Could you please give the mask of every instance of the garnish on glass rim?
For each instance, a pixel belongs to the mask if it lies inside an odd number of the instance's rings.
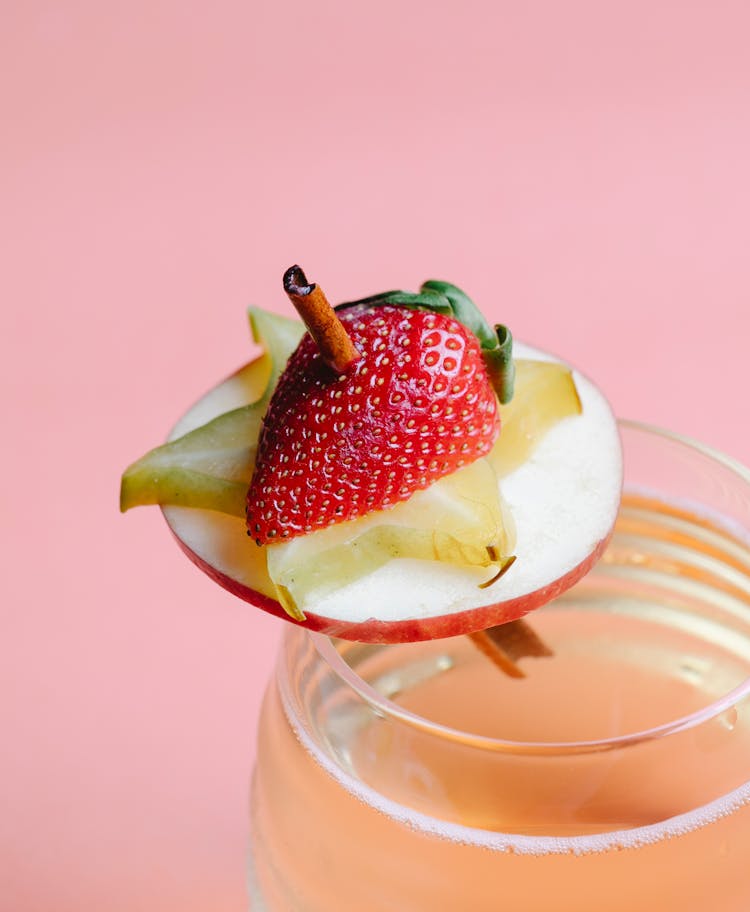
[[[319,285],[309,283],[302,269],[296,265],[289,268],[283,278],[284,289],[295,307],[328,367],[339,374],[346,374],[363,356],[353,343],[343,324],[338,318]],[[524,657],[547,657],[553,654],[526,622],[520,619],[469,635],[473,643],[502,671],[512,677],[523,678],[524,673],[515,661]],[[485,364],[489,361],[493,369],[493,383],[503,401],[508,402],[512,396],[513,364],[511,334],[503,327],[498,327],[497,335],[491,334],[482,320],[476,317],[474,305],[456,289],[452,295],[458,300],[466,321],[481,333],[486,343]],[[408,305],[404,303],[408,297],[402,293],[391,293],[365,302],[368,306],[392,304],[396,300],[397,306],[415,306],[411,297]],[[491,585],[510,568],[516,557],[512,556],[505,560],[493,577],[480,585],[485,588]],[[425,297],[452,288],[445,283],[431,282],[422,287],[429,289]],[[487,546],[490,557],[495,560],[494,546]],[[296,606],[291,603],[289,609],[292,616]],[[252,487],[247,500],[251,503]]]
[[[569,588],[596,561],[610,535],[620,497],[621,461],[617,426],[605,399],[591,382],[544,353],[516,344],[515,362],[510,357],[510,333],[489,327],[466,295],[448,283],[429,281],[416,293],[388,292],[336,307],[336,315],[355,351],[329,365],[301,324],[251,307],[251,328],[264,353],[202,398],[177,425],[170,441],[134,463],[123,475],[121,508],[159,502],[181,547],[197,565],[228,590],[258,607],[329,635],[367,642],[402,642],[478,632],[515,620]],[[285,277],[286,291],[303,306],[320,304],[322,293],[294,267]],[[260,546],[248,543],[240,517],[247,502],[250,534]],[[508,400],[515,366],[515,396]]]

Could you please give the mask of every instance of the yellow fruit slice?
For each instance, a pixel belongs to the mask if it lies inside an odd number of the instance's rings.
[[[122,478],[120,493],[120,508],[123,512],[135,506],[153,504],[184,506],[213,510],[244,517],[246,495],[255,463],[257,445],[265,404],[257,403],[224,414],[178,439],[152,450],[125,470]]]
[[[183,506],[213,510],[235,516],[244,516],[246,494],[255,464],[258,438],[267,403],[290,354],[296,347],[305,329],[300,322],[255,308],[249,308],[249,318],[254,341],[262,347],[263,353],[201,400],[190,413],[194,429],[149,452],[126,469],[121,480],[120,508],[123,512],[135,506],[153,504]],[[213,417],[222,394],[228,387],[251,403]],[[202,415],[212,419],[196,428]]]
[[[396,557],[443,562],[463,567],[495,568],[489,579],[496,576],[509,561],[515,540],[513,523],[500,495],[495,472],[486,459],[481,459],[433,483],[429,488],[415,492],[409,499],[385,511],[381,511],[267,547],[268,572],[277,589],[279,601],[292,617],[303,620],[305,605],[314,605],[331,592],[370,574]]]
[[[247,312],[253,339],[263,350],[263,355],[251,364],[257,365],[256,371],[259,383],[256,388],[257,394],[248,401],[253,402],[260,400],[267,402],[272,394],[289,357],[296,348],[305,331],[305,327],[299,320],[272,313],[256,307],[250,307]]]
[[[515,363],[516,371],[514,396],[510,403],[500,406],[501,430],[499,437],[488,458],[500,478],[508,475],[527,460],[535,447],[551,427],[566,417],[581,414],[582,406],[571,371],[567,366],[555,362],[524,359],[517,359]]]

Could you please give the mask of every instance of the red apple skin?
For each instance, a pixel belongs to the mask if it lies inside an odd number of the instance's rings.
[[[393,644],[437,639],[469,634],[518,619],[562,594],[587,574],[603,553],[612,535],[613,528],[585,559],[556,580],[523,596],[459,612],[420,619],[407,619],[399,621],[380,621],[373,619],[355,622],[348,622],[307,612],[305,622],[294,621],[286,613],[279,602],[248,587],[218,570],[194,552],[172,531],[180,547],[190,560],[220,586],[244,601],[290,623],[331,637],[371,644]]]

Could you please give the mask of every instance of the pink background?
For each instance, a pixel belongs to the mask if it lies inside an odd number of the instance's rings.
[[[4,422],[2,657],[0,664],[0,897],[8,911],[235,912],[244,908],[245,807],[257,709],[280,627],[214,587],[177,552],[156,510],[117,514],[118,475],[125,465],[163,437],[172,420],[209,385],[245,360],[249,351],[244,309],[247,302],[283,309],[280,274],[296,260],[338,300],[437,276],[460,284],[518,336],[564,354],[600,381],[619,414],[671,426],[750,461],[746,369],[750,295],[750,72],[746,2],[463,1],[451,4],[386,0],[376,5],[337,0],[101,3],[29,1],[3,4],[0,161]]]

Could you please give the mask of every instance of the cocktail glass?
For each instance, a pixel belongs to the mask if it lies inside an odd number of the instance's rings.
[[[526,619],[554,652],[554,657],[523,661],[525,679],[505,678],[465,637],[397,646],[365,645],[332,640],[289,626],[261,716],[252,797],[251,896],[254,910],[316,912],[355,908],[361,912],[513,909],[517,912],[747,911],[750,907],[750,473],[739,464],[694,442],[635,423],[622,422],[626,487],[615,533],[601,563],[574,589]]]

